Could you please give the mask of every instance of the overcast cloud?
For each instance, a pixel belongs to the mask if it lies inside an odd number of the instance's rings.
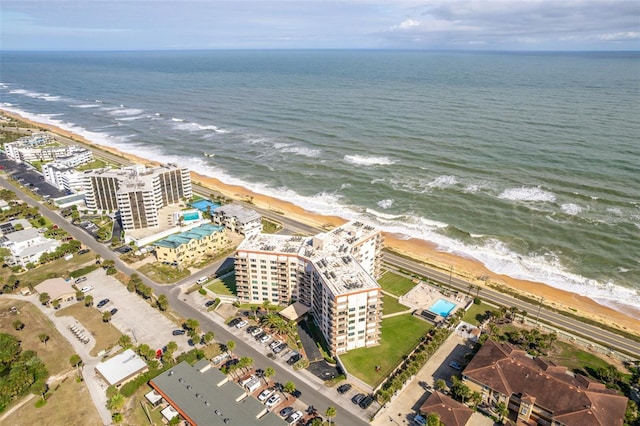
[[[526,50],[640,50],[640,0],[570,0],[566,1],[498,0],[373,1],[369,0],[339,1],[300,0],[294,1],[260,1],[242,0],[228,1],[86,0],[70,1],[48,0],[1,0],[0,5],[0,49],[5,50],[134,50],[142,49],[347,48]]]

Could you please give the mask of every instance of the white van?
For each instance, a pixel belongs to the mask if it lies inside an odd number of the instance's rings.
[[[205,276],[200,278],[195,282],[200,285],[203,284],[208,281],[209,278]]]

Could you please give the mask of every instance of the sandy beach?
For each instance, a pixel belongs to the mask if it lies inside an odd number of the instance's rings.
[[[491,283],[505,286],[535,298],[544,297],[544,303],[559,309],[570,311],[577,314],[640,335],[640,309],[621,305],[619,311],[599,304],[592,299],[552,287],[543,283],[520,280],[491,272],[482,264],[474,260],[438,251],[434,245],[424,240],[408,239],[392,234],[385,234],[386,245],[396,252],[409,256],[448,273],[451,267],[454,276],[470,281],[479,286]],[[217,179],[192,172],[192,180],[228,198],[245,201],[250,200],[256,206],[278,212],[298,221],[318,227],[334,227],[346,222],[342,217],[326,216],[307,211],[291,203],[274,198],[255,193],[243,187],[225,184]],[[116,154],[140,164],[153,164],[149,160],[102,145],[97,144],[82,137],[54,126],[33,122],[15,114],[0,110],[5,115],[78,142]],[[488,277],[487,281],[479,280],[483,276]]]

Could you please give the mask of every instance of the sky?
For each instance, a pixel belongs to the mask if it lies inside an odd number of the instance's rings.
[[[601,50],[640,50],[640,0],[353,0],[349,1],[313,0],[235,0],[227,1],[205,0],[0,0],[0,50],[161,50],[208,49],[378,49],[568,51]]]

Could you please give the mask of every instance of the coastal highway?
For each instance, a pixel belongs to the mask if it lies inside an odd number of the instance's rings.
[[[537,317],[542,321],[565,330],[572,334],[603,345],[626,353],[640,359],[640,343],[614,333],[547,309],[543,306],[522,301],[509,295],[481,286],[481,296],[489,302],[508,307],[516,307],[527,312],[530,318]],[[449,273],[428,267],[416,261],[412,261],[389,253],[385,253],[385,263],[394,268],[402,269],[428,278],[439,283],[447,285],[451,282],[451,287],[466,294],[472,283],[450,276]],[[237,202],[255,210],[265,217],[281,223],[288,231],[301,234],[312,235],[326,230],[304,224],[289,218],[273,210],[261,208],[245,202]],[[87,144],[96,157],[120,165],[131,165],[132,162],[122,157]],[[198,194],[207,197],[214,195],[221,195],[214,190],[192,182],[193,191]],[[79,143],[67,138],[62,138],[65,143]]]

